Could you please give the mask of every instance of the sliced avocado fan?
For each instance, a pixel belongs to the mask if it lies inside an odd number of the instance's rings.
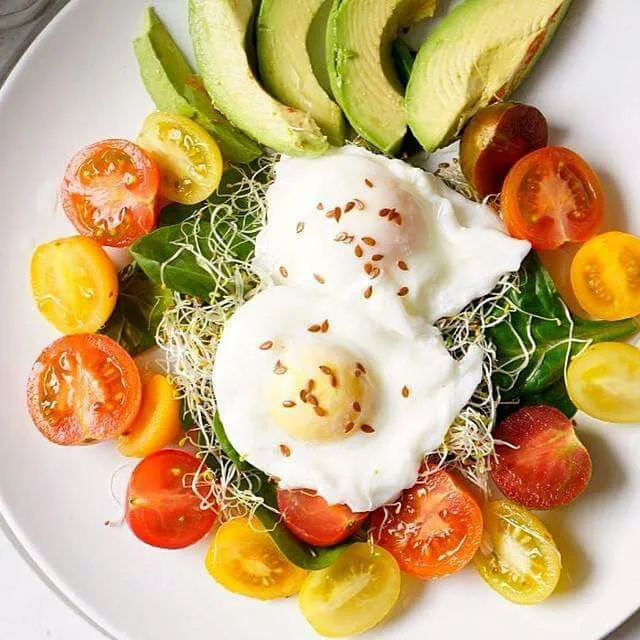
[[[193,119],[211,133],[218,143],[225,160],[238,163],[248,163],[262,154],[261,147],[235,127],[220,113],[215,110],[199,77],[195,75],[185,57],[153,9],[149,7],[144,11],[142,32],[134,41],[134,48],[143,82],[150,96],[160,111],[180,114]]]
[[[322,88],[315,75],[307,48],[307,43],[312,23],[327,0],[297,0],[292,4],[291,0],[262,0],[257,23],[257,46],[259,67],[262,81],[269,92],[282,103],[308,113],[320,127],[335,147],[344,145],[345,123],[341,110]]]
[[[481,108],[493,102],[508,98],[526,77],[544,51],[568,10],[571,0],[467,0],[449,13],[430,35],[419,50],[407,89],[405,100],[409,125],[416,138],[427,151],[432,151],[449,143],[460,133],[467,120]]]
[[[253,19],[254,7],[252,0],[190,0],[189,5],[190,30],[197,64],[203,78],[205,86],[217,108],[234,124],[259,142],[279,152],[294,156],[307,155],[320,155],[328,149],[328,141],[316,123],[307,113],[282,104],[269,95],[258,82],[251,68],[246,49],[248,32]]]
[[[406,117],[403,100],[403,89],[394,67],[391,52],[391,45],[400,27],[432,13],[436,4],[433,0],[334,0],[327,31],[327,56],[332,91],[354,129],[366,140],[387,154],[394,154],[399,149],[407,129]]]

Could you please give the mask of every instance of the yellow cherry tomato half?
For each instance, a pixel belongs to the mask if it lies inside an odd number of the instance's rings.
[[[640,349],[631,345],[622,343],[599,343],[591,346],[572,360],[567,373],[567,386],[570,397],[577,407],[589,415],[604,421],[614,423],[625,423],[640,422]]]
[[[147,117],[137,141],[138,145],[150,154],[159,166],[161,175],[160,195],[169,200],[184,204],[195,204],[208,198],[218,186],[223,172],[223,160],[217,144],[208,132],[195,122],[182,115],[155,112]]]
[[[143,381],[141,408],[135,420],[125,433],[118,438],[118,449],[125,456],[142,458],[146,457],[170,444],[177,439],[182,432],[180,416],[181,402],[178,398],[176,390],[165,375],[155,374]]]
[[[332,565],[322,570],[311,572],[305,582],[299,594],[299,603],[303,615],[318,633],[327,637],[342,637],[361,633],[373,627],[382,621],[393,607],[399,596],[401,581],[400,569],[394,557],[387,551],[381,547],[367,543],[354,543],[347,548]]]
[[[582,246],[574,258],[571,269],[571,283],[577,299],[586,312],[597,318],[605,320],[618,320],[630,318],[640,314],[640,238],[626,233],[615,231],[602,234],[590,240]]]
[[[551,536],[541,521],[523,507],[507,500],[498,500],[487,503],[485,510],[485,529],[481,546],[474,559],[475,567],[483,579],[496,591],[506,599],[518,604],[536,604],[548,598],[556,588],[561,574],[561,559],[560,554]]]
[[[224,523],[217,531],[209,549],[205,562],[207,570],[216,581],[228,590],[238,594],[262,600],[267,600],[286,597],[296,594],[307,576],[307,572],[288,561],[280,551],[268,532],[264,528],[257,519],[237,518]]]
[[[92,238],[79,236],[56,240],[39,246],[32,256],[30,274],[33,297],[39,310],[46,319],[64,334],[93,333],[99,330],[109,318],[115,306],[118,294],[118,278],[116,268],[101,246]]]

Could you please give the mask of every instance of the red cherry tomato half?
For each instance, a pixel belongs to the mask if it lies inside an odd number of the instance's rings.
[[[576,153],[561,147],[544,147],[525,156],[509,172],[503,186],[501,204],[505,225],[514,237],[529,240],[536,250],[555,249],[569,242],[576,243],[583,242],[594,236],[600,227],[604,216],[604,198],[598,177],[591,167]]]
[[[67,216],[81,234],[93,238],[102,245],[116,247],[126,247],[142,236],[150,232],[156,225],[158,209],[156,205],[160,182],[159,170],[154,160],[142,149],[129,141],[114,139],[93,144],[83,149],[73,157],[66,170],[61,190],[62,205]]]
[[[355,513],[345,505],[329,505],[325,499],[308,490],[286,490],[280,489],[277,493],[277,502],[287,528],[299,539],[316,546],[330,546],[341,542],[353,534],[361,525],[369,513]]]
[[[567,417],[556,408],[540,405],[520,409],[502,421],[494,431],[494,438],[513,446],[497,444],[496,448],[497,462],[491,472],[493,480],[506,497],[517,503],[530,509],[545,510],[568,504],[577,498],[585,489],[591,477],[592,465],[588,451],[577,437],[574,427]]]
[[[165,449],[152,454],[140,462],[134,470],[130,479],[127,493],[126,520],[135,536],[149,545],[167,549],[177,549],[186,547],[196,543],[210,531],[216,519],[216,512],[212,508],[202,509],[200,505],[201,501],[192,488],[192,481],[201,464],[199,460],[185,451]]]
[[[43,435],[56,444],[67,445],[88,444],[119,435],[128,429],[138,413],[141,402],[141,383],[138,368],[129,354],[111,338],[96,334],[77,334],[63,337],[55,341],[43,351],[33,366],[27,385],[28,408],[33,422]]]
[[[480,545],[483,527],[482,512],[475,498],[454,473],[446,470],[432,472],[426,479],[403,492],[399,504],[376,510],[372,516],[372,529],[375,541],[394,556],[402,570],[421,579],[437,578],[457,572],[470,562]]]

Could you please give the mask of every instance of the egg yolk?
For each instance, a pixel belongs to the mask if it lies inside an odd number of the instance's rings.
[[[270,418],[293,438],[303,441],[333,441],[345,438],[356,432],[366,423],[371,407],[371,384],[365,366],[350,354],[340,349],[306,348],[283,351],[275,362],[265,388],[265,398]]]

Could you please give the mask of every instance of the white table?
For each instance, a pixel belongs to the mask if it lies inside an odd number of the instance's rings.
[[[54,589],[26,555],[0,517],[0,640],[105,640],[105,636]],[[6,32],[0,31],[0,84],[4,79],[7,71],[34,36],[68,0],[56,0],[51,8],[33,24]],[[640,612],[611,636],[606,640],[640,640]]]

